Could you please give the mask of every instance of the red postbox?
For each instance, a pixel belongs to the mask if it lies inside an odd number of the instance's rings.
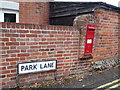
[[[95,25],[88,24],[87,27],[86,35],[86,39],[85,50],[84,55],[88,55],[92,54],[93,43],[94,37]]]

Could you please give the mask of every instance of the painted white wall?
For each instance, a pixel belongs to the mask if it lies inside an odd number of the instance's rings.
[[[0,9],[0,22],[4,22],[4,12],[3,14],[2,9]]]
[[[10,1],[0,1],[0,22],[4,22],[4,13],[7,13],[16,14],[16,23],[19,23],[19,3]]]
[[[19,10],[19,3],[10,1],[0,1],[0,8],[9,9],[15,10]]]

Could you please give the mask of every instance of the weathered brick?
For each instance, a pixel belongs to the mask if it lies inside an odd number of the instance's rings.
[[[19,50],[8,50],[7,53],[19,53],[21,51]]]
[[[23,34],[28,33],[29,33],[29,30],[17,30],[17,33],[25,33]]]
[[[10,65],[16,65],[17,64],[16,60],[15,62],[11,62]]]
[[[5,60],[9,62],[12,61],[18,61],[20,59],[18,58],[8,58]]]
[[[9,38],[0,38],[0,41],[5,41],[3,42],[9,41]]]
[[[35,34],[27,34],[26,37],[37,37],[37,35]]]
[[[49,10],[48,7],[49,9],[48,4],[47,2],[38,3],[36,2],[20,2],[20,12],[19,10],[20,14],[20,23],[36,24],[47,25],[49,21],[49,15],[48,12],[49,14]],[[35,28],[33,26],[29,26],[29,28]],[[34,9],[33,7],[34,5]]]
[[[39,42],[40,45],[48,45],[50,43],[48,42]]]
[[[10,73],[10,70],[6,70],[2,71],[2,74],[6,74]]]
[[[15,45],[13,46],[18,45],[19,45],[19,42],[7,42],[6,45],[8,46]]]
[[[18,34],[5,34],[6,37],[18,37]]]
[[[18,57],[25,57],[31,55],[28,53],[21,53],[23,54],[18,54]]]

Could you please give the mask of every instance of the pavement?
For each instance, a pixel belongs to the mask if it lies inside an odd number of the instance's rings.
[[[88,88],[92,89],[98,87],[102,85],[118,79],[120,79],[120,66],[116,66],[118,67],[114,67],[101,71],[95,71],[91,73],[93,74],[88,75],[84,78],[81,80],[78,79],[77,81],[77,79],[75,80],[71,83],[72,82],[68,83],[70,82],[66,83],[58,84],[52,86],[46,87],[43,88]],[[120,90],[120,88],[118,89]]]

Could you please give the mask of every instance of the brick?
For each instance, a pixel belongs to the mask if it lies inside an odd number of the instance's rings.
[[[27,34],[26,37],[37,37],[37,35],[35,34]]]
[[[19,45],[19,42],[7,42],[6,45],[8,46],[15,45],[13,46],[18,45]]]
[[[30,46],[30,48],[41,48],[41,46]]]
[[[18,38],[17,41],[29,41],[29,38]]]
[[[37,53],[33,53],[30,55],[42,55],[42,53],[40,52],[35,52]]]
[[[19,50],[8,50],[7,53],[19,53],[21,51]]]
[[[27,35],[23,34],[20,34],[20,37],[25,37]]]
[[[10,79],[8,78],[4,78],[3,77],[2,82],[10,81]]]
[[[71,66],[63,66],[63,68],[71,68]]]
[[[5,34],[6,37],[18,37],[18,34]]]
[[[62,57],[64,55],[60,54],[56,54],[58,55],[54,55],[54,57]]]
[[[2,46],[5,46],[5,42],[0,42],[1,47]]]
[[[26,43],[24,42],[19,42],[19,45],[26,45]]]
[[[37,33],[38,34],[42,32],[40,31],[31,31],[30,29],[30,33]]]
[[[42,58],[46,58],[47,60],[48,56],[44,56],[46,55],[42,56],[38,56],[37,58],[42,59]]]
[[[56,41],[56,38],[48,38],[47,41]]]
[[[16,46],[11,46],[9,47],[12,51],[12,49],[16,49]],[[10,51],[9,49],[8,51]]]
[[[64,56],[71,56],[71,54],[64,54]]]
[[[12,73],[16,73],[18,71],[15,69],[9,71]]]
[[[9,65],[9,62],[3,62],[2,65],[5,66]]]
[[[30,45],[38,45],[40,43],[38,42],[28,42],[25,44]]]
[[[29,30],[17,30],[17,33],[29,33]]]
[[[5,74],[10,73],[10,70],[6,70],[2,71],[2,74]]]
[[[10,69],[11,70],[16,68],[16,65],[11,65],[13,66],[7,66],[8,71]]]
[[[48,42],[39,42],[40,45],[48,45],[50,43]]]
[[[17,83],[14,81],[10,81],[12,82],[7,82],[8,85],[15,85]]]
[[[25,58],[29,60],[31,59],[31,60],[35,59],[33,60],[37,59],[37,56],[30,56],[28,57]]]
[[[4,62],[5,60],[6,59],[2,58],[1,57],[0,62]]]
[[[15,62],[11,62],[10,65],[17,65],[17,63]]]
[[[16,41],[16,38],[10,38],[10,41]]]
[[[0,41],[5,41],[3,42],[9,41],[9,38],[0,38]]]
[[[31,50],[27,50],[27,52],[38,52],[40,50],[36,49],[29,49]]]
[[[27,50],[23,50],[22,48],[21,52],[25,52],[23,53],[27,52]]]
[[[30,54],[28,53],[21,53],[23,54],[18,54],[18,57],[23,57],[30,56]]]
[[[5,50],[9,49],[9,47],[3,46],[1,47],[0,48],[0,49]]]
[[[6,61],[18,61],[20,59],[18,58],[7,58]]]
[[[7,76],[3,75],[0,75],[0,78],[5,78]],[[1,82],[2,82],[2,81],[1,80]]]
[[[0,50],[0,54],[6,54],[6,51],[2,50],[1,52]]]
[[[16,30],[10,29],[10,30],[11,33],[15,33],[19,30]]]
[[[6,67],[0,67],[1,72],[2,70],[6,70]]]

